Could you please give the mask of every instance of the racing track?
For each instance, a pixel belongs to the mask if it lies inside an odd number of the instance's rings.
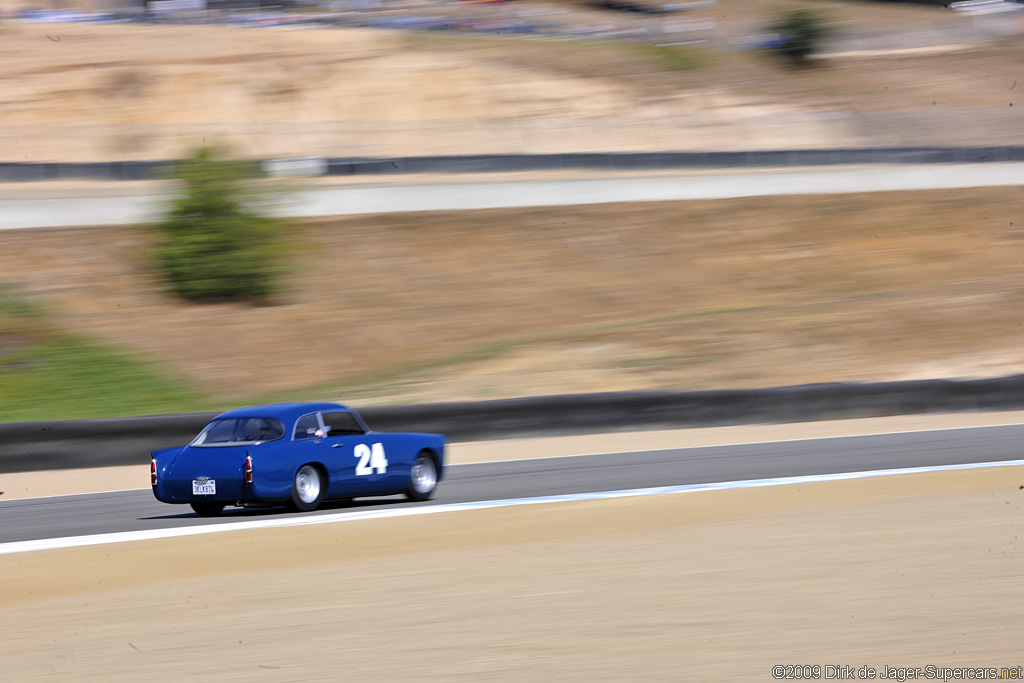
[[[902,468],[1018,460],[1024,453],[1024,424],[737,445],[617,453],[458,465],[451,467],[432,505],[689,484]],[[148,489],[0,502],[0,543],[105,533],[223,523],[271,515],[283,518],[293,515],[280,509],[270,510],[230,509],[217,519],[198,519],[187,506],[170,506],[155,501]],[[326,506],[312,515],[411,505],[402,498],[361,499],[349,507]]]

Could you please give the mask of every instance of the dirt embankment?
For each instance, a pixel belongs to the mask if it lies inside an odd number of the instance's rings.
[[[259,307],[232,304],[186,305],[168,296],[149,271],[146,258],[150,237],[139,228],[6,231],[0,235],[0,263],[5,279],[60,312],[60,325],[148,354],[211,397],[234,401],[301,389],[302,396],[375,402],[453,400],[609,390],[775,386],[795,383],[1005,375],[1024,371],[1020,344],[1024,251],[1021,190],[1009,188],[912,193],[772,198],[354,217],[295,224],[291,236],[293,270],[276,305]]]
[[[425,35],[365,29],[282,31],[205,26],[47,25],[4,23],[0,53],[5,65],[0,103],[0,161],[95,161],[178,157],[192,146],[218,139],[253,157],[324,155],[408,156],[425,154],[764,149],[923,144],[1007,144],[1018,141],[1020,126],[1003,114],[1013,104],[1021,45],[997,45],[937,54],[869,55],[830,61],[819,68],[793,71],[762,53],[733,51],[712,45],[674,55],[671,50],[627,43]],[[721,31],[749,13],[746,3],[731,16],[722,2]],[[904,14],[937,20],[926,8],[901,8],[895,12],[902,23]],[[838,17],[859,14],[838,4],[828,10]],[[893,115],[866,117],[862,112],[903,110]]]

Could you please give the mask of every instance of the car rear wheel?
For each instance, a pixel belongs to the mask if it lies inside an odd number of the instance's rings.
[[[218,515],[222,512],[226,505],[225,503],[203,501],[199,502],[193,502],[189,504],[198,516],[205,517],[213,517]]]
[[[411,501],[419,502],[428,500],[434,495],[438,479],[438,472],[436,463],[433,457],[424,451],[418,455],[411,468],[409,486],[406,492],[407,498]]]
[[[295,475],[291,500],[291,507],[297,511],[306,512],[314,510],[319,506],[325,491],[324,482],[320,471],[316,466],[308,464],[301,467]]]

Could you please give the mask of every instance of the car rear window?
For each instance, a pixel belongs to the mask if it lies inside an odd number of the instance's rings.
[[[284,426],[278,419],[262,417],[252,418],[231,418],[215,420],[208,424],[190,445],[197,447],[212,447],[256,444],[281,438],[285,432]]]

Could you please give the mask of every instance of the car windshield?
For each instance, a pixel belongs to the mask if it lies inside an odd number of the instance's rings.
[[[284,426],[279,420],[271,418],[253,417],[255,418],[235,418],[215,420],[209,423],[190,445],[196,447],[212,447],[256,444],[281,438],[285,432]]]

